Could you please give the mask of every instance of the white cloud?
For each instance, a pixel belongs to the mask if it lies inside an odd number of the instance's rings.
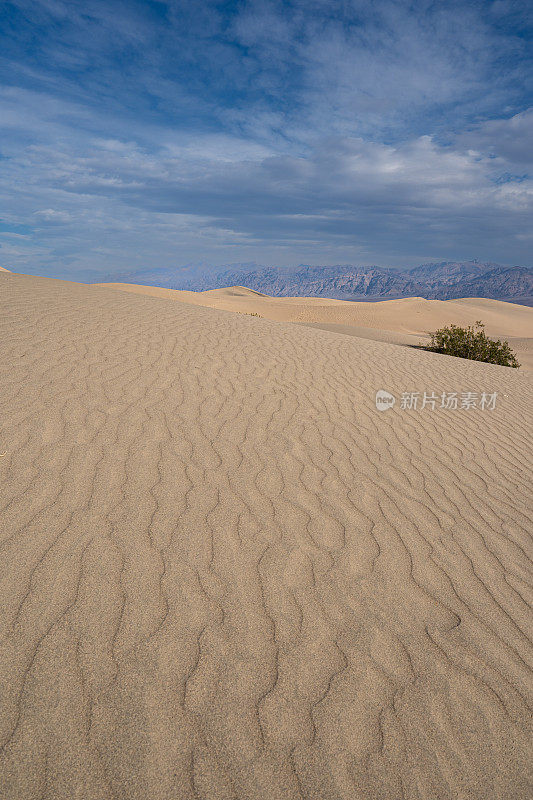
[[[15,36],[8,41],[12,86],[0,88],[2,185],[0,192],[5,224],[27,237],[11,255],[13,269],[34,259],[35,270],[76,270],[184,262],[188,260],[331,261],[367,258],[374,262],[404,263],[432,253],[436,258],[477,256],[508,263],[527,262],[532,198],[530,172],[533,111],[522,108],[522,40],[513,30],[522,3],[479,4],[350,0],[333,4],[326,0],[245,2],[224,13],[215,1],[192,4],[177,0],[156,7],[166,17],[159,25],[149,5],[88,0],[81,15],[76,5],[59,0],[18,0],[14,4],[39,25],[39,48],[21,34],[19,60],[14,56]]]
[[[60,211],[53,209],[49,208],[34,212],[36,216],[47,222],[52,222],[63,223],[68,222],[72,219],[72,215],[66,211]]]

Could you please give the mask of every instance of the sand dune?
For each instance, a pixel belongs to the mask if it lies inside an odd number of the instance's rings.
[[[488,335],[507,339],[516,352],[523,367],[533,371],[533,308],[505,302],[480,298],[470,298],[449,301],[427,300],[419,297],[377,302],[354,302],[331,299],[294,297],[286,298],[270,297],[245,287],[232,287],[202,292],[183,291],[129,284],[100,284],[112,288],[242,313],[257,314],[267,319],[304,324],[338,333],[404,345],[415,345],[429,340],[427,334],[447,324],[468,325],[480,319],[484,322]]]
[[[9,800],[523,800],[531,796],[531,574],[531,379],[528,374],[302,326],[256,318],[146,294],[15,275],[0,276],[1,332],[0,530],[0,797]],[[376,410],[375,392],[382,387],[399,397],[402,391],[499,393],[493,409]]]

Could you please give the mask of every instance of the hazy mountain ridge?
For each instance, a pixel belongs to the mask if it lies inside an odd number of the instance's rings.
[[[172,269],[147,270],[120,276],[114,280],[163,286],[169,288],[203,291],[234,285],[243,285],[260,292],[274,296],[309,296],[348,299],[389,299],[412,296],[443,300],[464,297],[480,297],[528,302],[533,296],[533,267],[507,267],[489,262],[473,261],[463,262],[439,262],[423,264],[407,270],[370,266],[336,265],[332,266],[264,267],[257,265],[241,264],[218,268],[215,272],[206,270],[204,265]]]
[[[514,298],[518,299],[531,297],[533,293],[533,269],[523,267],[503,268],[499,267],[491,270],[470,281],[464,282],[460,281],[456,283],[438,287],[433,298],[430,294],[428,299],[452,299],[462,297],[481,297],[498,299],[507,298]]]
[[[459,281],[478,278],[491,269],[505,269],[505,267],[491,262],[481,262],[474,260],[466,262],[446,262],[426,263],[409,270],[409,274],[413,279],[418,280],[427,285],[432,285],[453,284]]]

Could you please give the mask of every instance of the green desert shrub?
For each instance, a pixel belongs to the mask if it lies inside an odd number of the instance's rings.
[[[514,354],[507,341],[495,340],[488,338],[484,331],[484,325],[480,320],[465,328],[452,324],[442,328],[431,334],[431,343],[427,349],[434,352],[494,364],[516,368],[520,366]]]

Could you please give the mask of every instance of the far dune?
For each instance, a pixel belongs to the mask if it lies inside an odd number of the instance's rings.
[[[355,302],[317,297],[272,297],[242,286],[236,286],[199,292],[121,283],[96,284],[96,285],[234,312],[257,315],[275,321],[297,323],[341,334],[402,345],[415,346],[428,340],[428,334],[440,327],[450,324],[465,326],[481,319],[489,336],[508,340],[523,367],[533,371],[533,308],[486,298],[470,298],[442,301],[416,297],[374,302]]]

